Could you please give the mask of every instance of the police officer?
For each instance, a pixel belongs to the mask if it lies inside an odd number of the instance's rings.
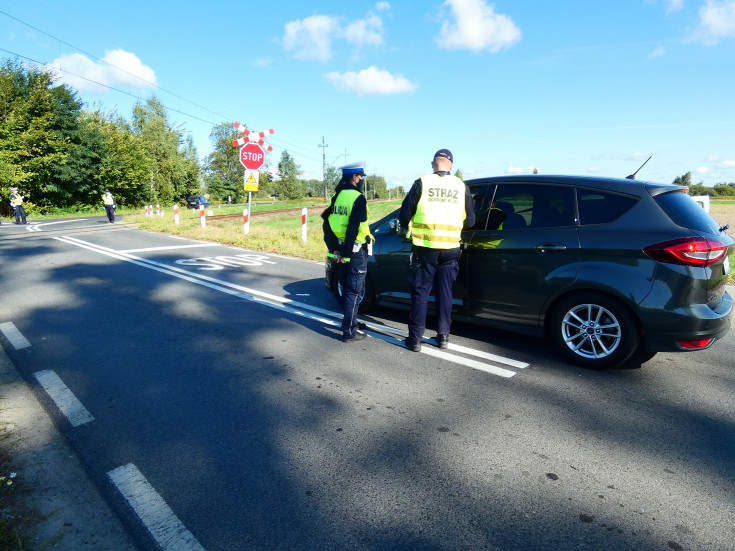
[[[114,196],[110,193],[108,189],[104,189],[103,202],[106,212],[109,223],[114,223],[114,211],[116,208],[116,204]]]
[[[452,297],[452,286],[460,269],[458,264],[461,231],[475,225],[475,217],[471,195],[462,180],[452,175],[453,155],[448,149],[441,149],[435,153],[432,163],[433,172],[416,180],[401,204],[399,219],[402,228],[410,227],[413,244],[409,277],[412,301],[408,326],[408,336],[404,341],[407,348],[416,352],[420,351],[426,323],[428,299],[433,287],[436,295],[437,332],[436,343],[439,348],[447,348],[451,323]]]
[[[368,247],[372,240],[368,224],[368,213],[367,202],[362,193],[362,186],[365,175],[363,161],[341,167],[342,177],[337,186],[328,208],[322,213],[324,238],[330,256],[334,257],[338,264],[338,275],[342,288],[342,303],[343,319],[341,327],[343,335],[343,341],[348,343],[362,340],[367,336],[358,330],[357,314],[359,304],[364,291],[367,266]]]
[[[26,217],[26,213],[23,206],[23,197],[18,192],[18,187],[10,187],[10,204],[14,211],[15,215],[15,224],[27,224]]]

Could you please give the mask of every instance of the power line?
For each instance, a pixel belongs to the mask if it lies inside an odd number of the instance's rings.
[[[91,54],[80,48],[46,32],[1,10],[1,14],[73,49],[78,51],[91,58],[107,65],[118,71],[133,77],[161,91],[169,94],[194,106],[202,109],[225,120],[234,120],[234,117],[228,117],[190,100],[174,92],[164,88],[139,76],[129,72]],[[87,81],[111,90],[133,97],[142,101],[146,101],[146,99],[134,94],[93,80],[60,68],[54,67],[59,71]],[[301,150],[300,156],[313,161],[319,160],[303,152],[307,150],[296,145],[277,139],[272,139],[271,143],[283,150],[290,148]],[[219,124],[182,111],[163,105],[168,110],[214,126]],[[5,49],[0,48],[0,50],[10,54],[33,62],[43,66],[52,66],[48,63],[41,62]]]

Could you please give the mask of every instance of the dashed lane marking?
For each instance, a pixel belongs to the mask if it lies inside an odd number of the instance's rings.
[[[151,485],[135,465],[131,463],[110,471],[106,474],[134,511],[163,551],[204,551],[203,547],[186,528],[163,499]]]
[[[31,346],[30,342],[25,338],[12,322],[0,323],[0,332],[2,332],[13,347],[17,350],[23,349]]]
[[[94,420],[94,418],[53,370],[45,370],[34,373],[34,376],[67,419],[74,428]]]
[[[90,243],[68,236],[53,238],[60,241],[172,276],[247,300],[271,307],[332,326],[337,327],[341,324],[342,315],[331,311],[252,289],[197,273],[191,272]],[[422,352],[459,364],[489,372],[502,369],[480,362],[443,351],[435,350],[428,346],[422,348]],[[465,347],[449,346],[460,353],[519,368],[528,367],[525,363]],[[366,326],[379,332],[407,336],[405,331],[374,323],[366,323]],[[393,344],[396,339],[388,337],[384,338],[371,332],[368,335]],[[507,370],[502,370],[502,377],[511,377],[517,373]],[[488,370],[480,367],[489,366]]]

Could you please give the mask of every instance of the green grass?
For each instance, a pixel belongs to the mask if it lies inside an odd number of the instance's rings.
[[[198,211],[194,210],[180,209],[180,221],[178,225],[174,223],[172,209],[165,210],[163,216],[145,217],[143,213],[129,214],[125,216],[124,221],[138,224],[141,229],[172,234],[193,239],[212,241],[244,248],[252,250],[298,257],[321,261],[325,258],[326,248],[323,241],[322,220],[320,214],[327,204],[303,203],[278,204],[277,208],[311,207],[317,205],[307,216],[307,242],[301,240],[301,215],[276,215],[269,219],[251,219],[249,233],[245,235],[241,218],[222,220],[210,217],[206,218],[206,227],[202,229]],[[400,206],[400,200],[369,202],[370,222],[376,221]],[[225,214],[242,213],[242,206],[231,212],[226,209],[210,208],[216,214]],[[270,205],[253,205],[252,212],[261,212],[269,210]]]

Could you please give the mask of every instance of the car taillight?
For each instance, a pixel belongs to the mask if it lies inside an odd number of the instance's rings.
[[[697,237],[690,237],[664,242],[646,247],[642,250],[649,256],[657,261],[692,266],[710,266],[727,254],[728,246],[716,240]]]
[[[715,339],[711,338],[704,339],[689,341],[682,341],[678,342],[679,347],[683,349],[690,350],[697,350],[706,348],[712,344]]]

